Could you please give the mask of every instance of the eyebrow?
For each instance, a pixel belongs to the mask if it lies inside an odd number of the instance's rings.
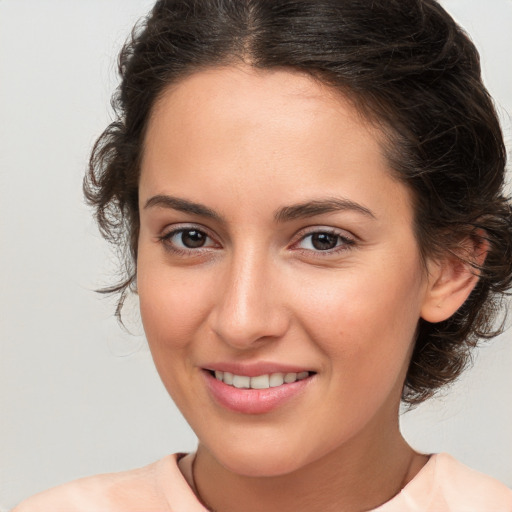
[[[223,222],[223,218],[218,213],[202,204],[193,202],[186,199],[165,195],[157,195],[152,197],[145,203],[144,208],[157,207],[167,208],[204,217],[221,222]]]
[[[282,207],[273,215],[276,222],[281,223],[303,218],[340,211],[353,211],[375,219],[375,215],[371,210],[364,206],[350,200],[343,198],[328,198],[324,199],[314,200],[294,205]]]
[[[371,218],[375,218],[375,214],[371,210],[364,206],[350,200],[343,198],[324,198],[305,202],[280,208],[274,213],[274,220],[278,223],[283,223],[298,219],[312,217],[318,215],[340,211],[353,211],[362,214]],[[225,222],[222,216],[207,206],[185,199],[167,195],[156,195],[148,199],[143,208],[158,207],[167,208],[208,218],[221,222]]]

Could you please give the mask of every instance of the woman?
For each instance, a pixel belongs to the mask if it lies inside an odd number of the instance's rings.
[[[120,305],[128,292],[138,292],[147,340],[162,381],[200,440],[196,454],[170,456],[143,469],[77,481],[32,498],[15,510],[156,510],[230,511],[351,510],[407,511],[512,510],[512,492],[497,481],[471,471],[447,455],[418,454],[403,440],[398,427],[398,405],[420,403],[460,374],[477,339],[495,335],[494,317],[512,277],[512,211],[503,193],[505,150],[493,105],[481,81],[477,51],[436,1],[228,1],[158,1],[144,25],[138,27],[121,54],[121,86],[117,98],[118,118],[97,141],[84,187],[106,239],[127,245],[130,255],[126,279],[109,290],[121,293]]]

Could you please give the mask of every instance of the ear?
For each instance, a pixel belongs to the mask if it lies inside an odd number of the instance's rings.
[[[484,234],[480,232],[473,236],[469,236],[460,243],[455,251],[446,252],[444,256],[436,260],[429,262],[428,267],[429,272],[428,279],[428,285],[421,311],[421,317],[428,322],[435,323],[443,321],[452,316],[464,303],[478,282],[479,276],[478,267],[482,266],[488,253],[489,244]]]

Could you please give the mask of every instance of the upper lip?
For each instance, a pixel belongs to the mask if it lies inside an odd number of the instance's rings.
[[[314,371],[309,368],[297,365],[260,361],[262,362],[248,363],[226,362],[217,362],[203,365],[202,368],[206,370],[228,372],[237,375],[252,377],[268,374],[279,373],[298,373],[306,371]]]

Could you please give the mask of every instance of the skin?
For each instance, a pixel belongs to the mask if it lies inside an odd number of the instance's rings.
[[[160,378],[200,440],[195,465],[196,490],[210,507],[220,512],[243,511],[368,510],[392,498],[421,468],[428,458],[414,452],[400,436],[397,410],[420,316],[432,322],[447,318],[460,306],[475,284],[475,277],[453,259],[423,264],[414,234],[410,191],[393,177],[382,151],[382,137],[343,97],[301,73],[281,70],[257,71],[247,67],[227,67],[198,72],[166,90],[153,109],[146,136],[140,183],[140,232],[138,254],[138,288],[145,331]],[[278,408],[264,414],[244,414],[223,408],[213,399],[205,384],[203,368],[210,363],[227,361],[238,363],[270,362],[295,365],[316,372],[302,392]],[[334,198],[345,202],[343,209],[276,221],[276,212],[288,206]],[[186,249],[179,229],[197,229],[208,235],[202,247]],[[318,250],[312,243],[312,234],[329,232],[337,245],[334,249]],[[169,196],[201,205],[216,216],[199,211],[183,211],[182,204],[154,197]]]

